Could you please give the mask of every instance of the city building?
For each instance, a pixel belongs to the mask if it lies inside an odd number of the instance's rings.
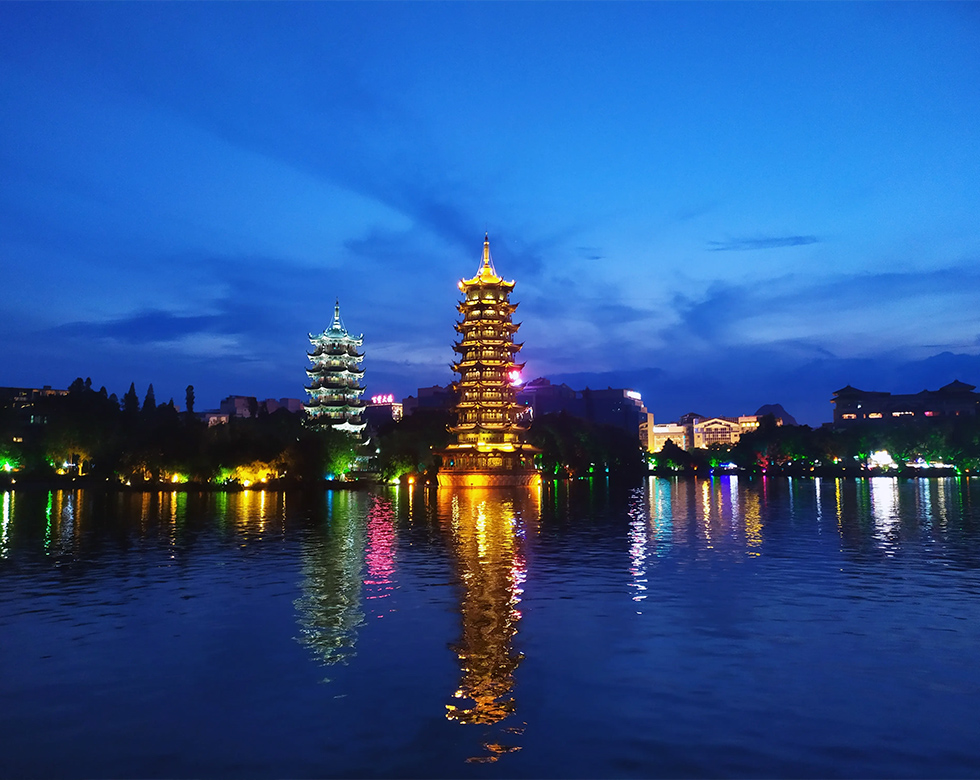
[[[648,451],[653,452],[659,452],[667,442],[669,440],[679,447],[685,450],[690,449],[690,442],[688,426],[680,424],[676,423],[656,424],[653,427],[652,440],[648,447]]]
[[[233,417],[238,418],[249,418],[258,416],[258,402],[256,397],[250,396],[231,395],[223,399],[219,405],[218,414],[223,414],[229,418]],[[213,417],[206,420],[210,426],[218,423],[212,422]],[[215,412],[205,412],[201,414],[213,415]]]
[[[195,414],[197,418],[207,424],[208,428],[229,423],[231,415],[229,413],[218,410],[209,410]]]
[[[831,402],[834,406],[834,426],[841,427],[871,421],[924,419],[977,415],[980,404],[980,395],[974,391],[976,387],[956,380],[934,391],[924,390],[915,394],[894,394],[878,391],[863,391],[849,385],[834,392]]]
[[[650,452],[659,452],[668,440],[685,450],[696,449],[707,449],[714,444],[729,446],[737,444],[743,434],[758,429],[761,417],[754,415],[744,415],[736,417],[707,417],[694,413],[688,413],[673,423],[653,425],[653,440],[650,448]],[[782,425],[782,420],[776,419],[777,425]]]
[[[516,395],[517,401],[523,408],[524,419],[531,420],[545,414],[564,412],[599,424],[612,425],[628,431],[637,437],[644,448],[649,448],[648,433],[654,417],[645,407],[640,393],[631,389],[608,388],[604,390],[585,389],[578,392],[565,384],[552,384],[547,378],[537,378],[521,386]]]
[[[361,397],[365,390],[361,382],[364,372],[360,365],[365,356],[359,350],[363,343],[363,335],[354,337],[349,334],[341,319],[338,299],[335,305],[334,319],[330,327],[319,334],[308,334],[313,350],[307,354],[312,365],[307,371],[311,386],[305,388],[310,397],[304,408],[311,426],[323,429],[332,428],[360,435],[366,424],[362,418],[364,403]]]
[[[47,422],[43,414],[39,413],[36,405],[41,399],[68,395],[68,389],[53,389],[49,384],[41,388],[7,387],[0,387],[0,409],[6,408],[11,410],[14,417],[21,423],[27,425],[43,424]]]
[[[45,409],[44,399],[68,395],[68,389],[54,389],[46,384],[43,388],[0,387],[0,417],[5,419],[7,426],[8,444],[22,444],[26,438],[30,439],[32,430],[37,436],[38,426],[46,425],[48,421]],[[5,443],[0,440],[0,446]]]
[[[520,324],[513,323],[512,316],[517,304],[509,301],[515,282],[503,280],[496,272],[491,260],[488,236],[485,236],[482,264],[474,278],[460,280],[458,285],[463,297],[456,307],[463,317],[455,326],[461,338],[452,347],[459,357],[452,370],[458,374],[455,424],[450,430],[457,440],[440,453],[443,461],[438,477],[440,487],[481,487],[503,485],[535,485],[540,483],[540,475],[533,465],[533,455],[538,451],[523,440],[525,428],[516,421],[520,408],[516,401],[514,384],[519,381],[521,365],[515,362],[514,357],[522,345],[513,341]]]
[[[457,395],[454,387],[451,384],[445,387],[437,385],[417,389],[418,396],[408,396],[402,400],[402,408],[404,416],[410,416],[420,409],[451,410],[455,408]]]
[[[363,418],[369,431],[376,432],[385,425],[394,421],[401,420],[403,415],[403,403],[395,402],[393,394],[377,394],[370,398],[364,410]]]

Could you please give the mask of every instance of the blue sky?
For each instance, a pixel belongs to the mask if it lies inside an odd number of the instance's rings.
[[[195,385],[198,408],[213,407],[227,394],[304,398],[307,334],[327,327],[337,297],[348,329],[364,334],[368,392],[406,394],[450,380],[457,280],[477,271],[487,230],[498,273],[515,280],[526,373],[582,387],[629,386],[639,390],[659,422],[687,413],[740,414],[774,402],[810,425],[831,419],[830,394],[844,385],[909,393],[958,379],[980,386],[980,6],[969,3],[151,3],[0,3],[0,385],[66,386],[79,375],[122,395],[131,383],[182,404],[186,385]]]

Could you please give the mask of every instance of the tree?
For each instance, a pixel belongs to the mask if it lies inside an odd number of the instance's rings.
[[[123,411],[129,416],[135,415],[139,410],[139,400],[135,388],[135,383],[131,383],[130,387],[123,399]]]
[[[142,410],[143,414],[146,415],[151,413],[156,410],[156,406],[155,395],[152,383],[150,383],[144,399]]]
[[[379,431],[376,438],[379,450],[378,462],[382,477],[387,480],[399,477],[404,474],[417,473],[435,470],[438,464],[434,451],[446,447],[453,439],[447,428],[452,422],[452,414],[443,410],[419,409],[413,414],[386,425]]]
[[[194,412],[195,394],[193,385],[188,385],[186,389],[185,402],[185,407],[188,414],[193,414]]]

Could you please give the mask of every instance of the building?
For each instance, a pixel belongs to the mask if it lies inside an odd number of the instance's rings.
[[[340,317],[339,301],[336,301],[333,321],[330,327],[318,335],[308,334],[313,350],[307,354],[312,365],[307,371],[311,386],[305,388],[310,397],[304,408],[311,425],[319,429],[332,428],[360,435],[366,426],[361,416],[365,405],[361,397],[365,390],[361,382],[364,372],[360,365],[365,356],[359,350],[363,343],[363,335],[354,337],[349,334]]]
[[[648,449],[651,452],[660,452],[668,440],[684,450],[690,449],[690,442],[688,426],[680,424],[676,423],[658,424],[654,424],[653,429],[652,440],[649,444]]]
[[[229,423],[231,415],[229,413],[218,410],[211,410],[197,413],[197,418],[204,422],[208,427],[212,427]]]
[[[46,384],[43,388],[5,387],[0,387],[0,409],[10,409],[14,419],[25,425],[45,424],[47,420],[43,413],[38,411],[37,403],[43,399],[67,396],[69,391],[65,389],[54,389]]]
[[[976,416],[980,405],[980,395],[973,391],[976,387],[956,380],[934,391],[924,390],[915,394],[894,394],[878,391],[863,391],[849,385],[834,392],[831,402],[834,406],[834,425],[839,428],[863,422],[876,421],[944,418],[962,416]]]
[[[451,384],[445,387],[439,385],[417,389],[418,396],[408,396],[402,400],[402,408],[404,416],[409,416],[422,409],[451,410],[455,408],[457,395],[454,386]]]
[[[304,412],[304,407],[303,403],[300,399],[290,398],[281,398],[277,400],[270,398],[259,402],[260,413],[264,412],[268,414],[271,414],[281,409],[283,409],[291,413],[298,414]]]
[[[458,285],[463,297],[456,307],[463,318],[455,326],[461,338],[452,347],[459,357],[452,370],[460,376],[457,383],[456,424],[450,430],[457,440],[440,453],[444,462],[437,478],[441,487],[480,487],[504,485],[535,485],[540,483],[540,475],[533,466],[533,455],[538,451],[523,440],[525,428],[516,421],[520,408],[516,401],[514,383],[518,381],[522,365],[513,360],[522,345],[513,340],[519,326],[511,320],[517,304],[509,302],[515,281],[505,281],[497,274],[491,261],[488,236],[485,236],[482,264],[474,278],[460,280]]]
[[[403,415],[403,403],[395,402],[393,394],[378,394],[371,397],[364,410],[363,418],[369,431],[376,432],[388,423],[401,420]]]
[[[604,390],[585,389],[578,392],[565,384],[554,385],[547,378],[538,378],[523,385],[517,393],[517,402],[523,406],[525,419],[533,419],[542,415],[561,412],[579,417],[598,424],[610,425],[624,429],[635,435],[644,447],[648,448],[648,432],[654,417],[645,407],[640,393],[631,389],[608,388]]]
[[[37,437],[39,427],[48,423],[45,399],[68,396],[68,389],[54,389],[46,384],[43,388],[0,387],[0,419],[4,419],[4,440],[0,440],[0,449],[6,444],[23,445],[26,436],[30,441],[32,430]]]
[[[756,415],[744,415],[737,417],[714,417],[708,418],[695,413],[688,413],[674,423],[653,425],[653,441],[649,451],[658,453],[669,439],[684,450],[697,449],[707,449],[714,444],[733,446],[737,444],[743,434],[758,429],[760,422],[760,417]],[[777,424],[781,425],[782,421],[777,419]]]
[[[233,395],[225,398],[220,402],[218,413],[228,417],[243,418],[249,418],[258,416],[258,402],[256,397],[252,396],[245,396]],[[211,421],[214,418],[208,418],[209,425],[218,424]],[[205,412],[204,414],[215,414],[212,412]]]

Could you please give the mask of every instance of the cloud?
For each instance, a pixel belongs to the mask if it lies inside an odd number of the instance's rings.
[[[76,338],[110,338],[134,346],[152,343],[177,341],[187,336],[205,331],[214,331],[219,325],[219,318],[213,315],[181,316],[163,310],[149,310],[113,320],[69,323],[52,328],[49,332]]]
[[[811,235],[794,235],[789,236],[742,238],[731,239],[726,241],[709,241],[707,251],[749,251],[799,246],[817,243],[822,239]]]

